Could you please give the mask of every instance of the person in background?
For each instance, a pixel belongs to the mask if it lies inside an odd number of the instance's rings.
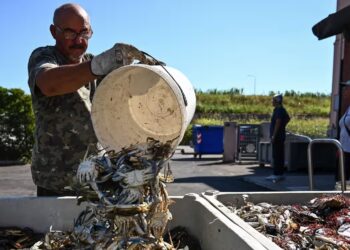
[[[265,178],[267,179],[276,182],[284,179],[284,144],[286,136],[286,129],[285,131],[286,126],[290,120],[289,114],[286,110],[283,105],[283,97],[280,93],[272,98],[272,104],[274,108],[271,119],[270,128],[270,136],[272,147],[272,156],[273,174]]]
[[[156,63],[132,45],[117,43],[110,49],[96,56],[86,53],[89,41],[93,34],[89,16],[80,5],[68,3],[57,8],[54,13],[53,22],[50,26],[50,31],[56,45],[40,47],[33,51],[28,61],[28,84],[31,92],[33,109],[35,116],[35,127],[31,169],[33,181],[37,187],[37,196],[49,196],[72,195],[72,192],[65,191],[65,187],[70,185],[75,178],[79,164],[87,153],[97,153],[100,149],[94,132],[90,115],[92,97],[97,86],[97,81],[116,68],[133,63],[135,61],[152,65]]]
[[[344,162],[345,176],[345,180],[349,180],[350,174],[350,106],[349,106],[339,121],[340,133],[339,140],[342,146],[343,151],[344,155]],[[340,179],[338,175],[338,170],[337,173],[337,180]]]

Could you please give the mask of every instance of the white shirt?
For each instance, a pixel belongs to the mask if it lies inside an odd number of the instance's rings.
[[[340,139],[339,139],[342,146],[344,152],[350,152],[350,135],[345,127],[345,125],[346,125],[350,133],[350,107],[348,107],[348,108],[344,114],[339,121],[340,133]]]

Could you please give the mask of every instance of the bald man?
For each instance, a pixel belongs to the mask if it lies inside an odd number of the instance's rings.
[[[29,85],[32,97],[32,102],[36,123],[31,167],[33,180],[37,188],[37,196],[50,196],[75,195],[70,192],[66,191],[65,187],[71,184],[75,177],[78,166],[88,149],[91,154],[97,153],[99,149],[96,136],[93,130],[90,114],[92,97],[97,85],[97,80],[117,68],[131,63],[136,60],[142,63],[151,64],[156,64],[136,48],[131,45],[117,43],[110,49],[94,57],[86,52],[89,40],[93,34],[88,13],[80,5],[68,3],[61,6],[54,11],[53,24],[50,25],[50,32],[56,43],[52,46],[39,47],[32,52],[28,63]]]

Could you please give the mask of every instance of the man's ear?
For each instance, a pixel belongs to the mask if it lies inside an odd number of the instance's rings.
[[[56,39],[56,29],[54,25],[52,23],[50,26],[50,32],[53,38]]]

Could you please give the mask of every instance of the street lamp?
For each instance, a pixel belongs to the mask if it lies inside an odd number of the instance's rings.
[[[251,74],[250,74],[246,76],[249,77],[253,77],[254,79],[254,96],[256,93],[256,76]]]

